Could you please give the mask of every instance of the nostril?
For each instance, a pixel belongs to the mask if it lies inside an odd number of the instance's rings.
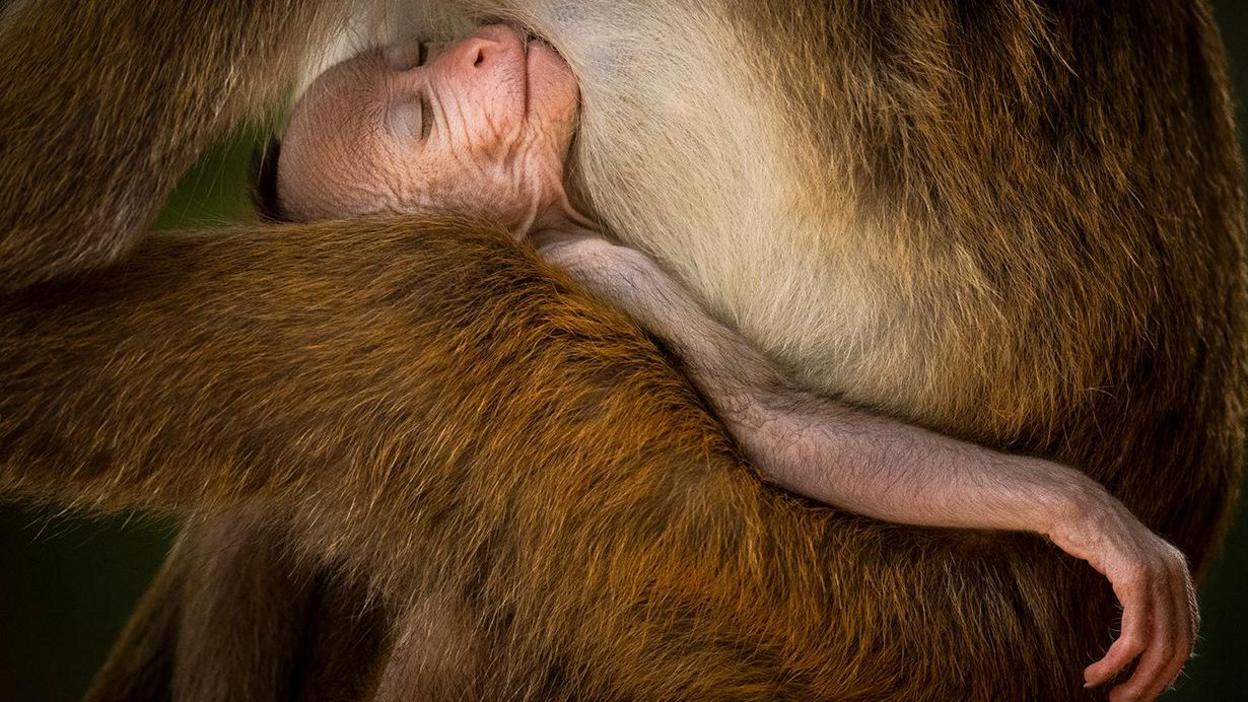
[[[478,67],[484,62],[485,58],[484,51],[478,48],[474,62],[474,67]]]

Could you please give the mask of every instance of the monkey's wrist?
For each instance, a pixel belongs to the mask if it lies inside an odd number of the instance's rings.
[[[1056,541],[1077,531],[1084,531],[1089,519],[1101,512],[1098,499],[1105,492],[1098,484],[1072,468],[1044,459],[988,451],[982,468],[990,478],[981,484],[987,485],[981,518],[985,520],[981,527],[1036,533]]]
[[[1042,533],[1059,546],[1067,550],[1080,547],[1103,531],[1105,521],[1121,507],[1100,485],[1071,469],[1066,469],[1076,474],[1061,489],[1044,501],[1046,505]]]

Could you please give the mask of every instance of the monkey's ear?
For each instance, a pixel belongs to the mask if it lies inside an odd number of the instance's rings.
[[[277,170],[280,153],[280,139],[271,135],[262,145],[258,145],[253,152],[251,162],[251,198],[257,214],[261,221],[273,223],[288,222],[288,218],[283,214],[278,196],[277,185]]]

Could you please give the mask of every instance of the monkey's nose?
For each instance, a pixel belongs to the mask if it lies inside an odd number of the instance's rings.
[[[512,53],[522,59],[524,54],[524,39],[517,31],[506,25],[495,24],[482,27],[472,36],[462,41],[454,47],[457,53],[456,60],[465,63],[469,67],[478,69],[491,68],[494,62]]]
[[[492,67],[499,57],[507,51],[507,47],[494,40],[474,37],[463,41],[459,47],[459,55],[457,59],[468,67],[476,69],[486,69]]]

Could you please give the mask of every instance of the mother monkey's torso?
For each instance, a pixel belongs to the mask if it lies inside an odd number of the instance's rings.
[[[537,3],[499,13],[530,25],[560,50],[581,79],[584,104],[576,171],[597,213],[623,240],[660,258],[717,313],[814,389],[1014,452],[1035,452],[1085,469],[1201,567],[1216,539],[1239,473],[1243,279],[1240,171],[1219,46],[1204,3],[1162,2],[1067,8],[1064,3],[827,3]],[[1035,540],[1019,538],[1016,550],[983,549],[959,535],[880,527],[842,515],[800,513],[781,498],[740,491],[714,508],[742,583],[703,583],[693,562],[686,580],[645,580],[645,597],[623,587],[628,606],[654,613],[659,640],[594,644],[555,629],[546,643],[516,645],[505,616],[491,614],[490,658],[506,661],[485,675],[480,694],[597,695],[664,689],[647,676],[657,655],[694,669],[703,687],[669,688],[670,695],[716,690],[745,697],[778,694],[942,699],[952,689],[973,700],[1024,689],[1038,697],[1075,698],[1080,667],[1104,641],[1113,599],[1087,572],[1071,569]],[[294,673],[312,681],[354,659],[361,679],[374,676],[388,644],[361,648],[349,632],[334,655],[307,654]],[[332,580],[305,634],[305,653],[360,623]],[[720,609],[738,585],[775,610],[748,614]],[[738,512],[768,515],[760,531],[734,531]],[[723,494],[724,481],[701,475],[703,494]],[[610,655],[615,675],[593,672]],[[369,695],[365,679],[348,694]],[[945,626],[952,644],[931,632]]]

